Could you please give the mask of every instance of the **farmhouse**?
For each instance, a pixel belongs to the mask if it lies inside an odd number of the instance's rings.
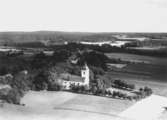
[[[90,80],[90,70],[88,66],[87,65],[86,63],[85,65],[81,70],[81,76],[73,75],[68,73],[64,73],[60,74],[60,78],[59,78],[62,82],[63,89],[67,89],[66,90],[70,89],[70,87],[72,84],[80,86],[87,86],[85,87],[89,88]]]

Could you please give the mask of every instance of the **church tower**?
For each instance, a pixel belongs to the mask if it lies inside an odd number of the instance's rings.
[[[90,71],[88,66],[87,65],[86,63],[85,65],[81,71],[81,77],[84,78],[84,85],[88,86],[89,88],[90,76]]]

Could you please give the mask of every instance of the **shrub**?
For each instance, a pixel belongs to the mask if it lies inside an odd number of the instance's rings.
[[[127,94],[122,93],[118,91],[113,91],[112,95],[115,99],[115,97],[123,98],[124,99],[128,97]]]
[[[60,84],[54,83],[56,84],[49,84],[48,86],[48,90],[51,91],[59,91],[63,88],[62,87]]]
[[[145,87],[144,86],[144,91],[146,95],[147,96],[151,95],[153,93],[151,88]]]
[[[149,96],[153,93],[152,89],[146,86],[147,87],[141,88],[139,89],[139,93],[140,97],[143,97],[141,98],[148,96]]]

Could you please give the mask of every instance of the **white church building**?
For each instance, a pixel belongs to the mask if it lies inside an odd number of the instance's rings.
[[[88,66],[87,65],[86,63],[85,65],[81,70],[81,76],[73,75],[68,73],[64,73],[60,74],[60,77],[61,83],[63,87],[63,89],[67,89],[66,90],[70,89],[70,87],[72,84],[80,86],[85,86],[89,88],[90,78],[90,70]]]

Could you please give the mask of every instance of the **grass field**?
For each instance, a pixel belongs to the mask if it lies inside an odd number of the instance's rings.
[[[38,92],[30,91],[25,95],[21,101],[21,103],[25,103],[25,106],[21,106],[15,105],[5,104],[0,106],[0,119],[9,120],[56,120],[79,120],[77,119],[84,120],[108,120],[118,119],[126,120],[121,118],[117,115],[134,104],[134,102],[126,100],[122,100],[110,98],[87,95],[78,94],[67,92],[56,92],[42,91]]]
[[[131,107],[138,111],[142,110],[137,107],[134,106],[139,106],[138,103],[130,101],[124,100],[115,99],[102,97],[86,95],[72,93],[66,92],[55,92],[41,91],[39,92],[29,91],[23,98],[21,102],[26,105],[24,106],[15,105],[11,104],[7,104],[1,103],[0,106],[0,120],[79,120],[112,120],[131,120],[133,119],[129,119],[133,116],[128,116],[128,114],[132,114],[135,112],[137,115],[137,112],[133,111],[131,111]],[[148,103],[153,104],[151,101]],[[142,103],[140,106],[144,106]],[[160,117],[165,117],[164,115]],[[140,116],[144,118],[146,117],[142,116]],[[139,113],[142,114],[143,112]],[[140,105],[140,100],[139,103]],[[150,111],[145,111],[148,112]]]
[[[51,92],[47,91],[41,92],[33,92],[33,91],[26,94],[23,98],[21,102],[25,104],[28,106],[36,108],[42,107],[43,108],[47,107],[48,108],[52,108],[56,109],[57,108],[61,108],[76,109],[85,110],[102,113],[110,114],[116,114],[122,111],[128,107],[129,107],[129,105],[133,104],[133,103],[127,100],[122,100],[110,98],[96,96],[90,95],[77,94],[68,92]]]

